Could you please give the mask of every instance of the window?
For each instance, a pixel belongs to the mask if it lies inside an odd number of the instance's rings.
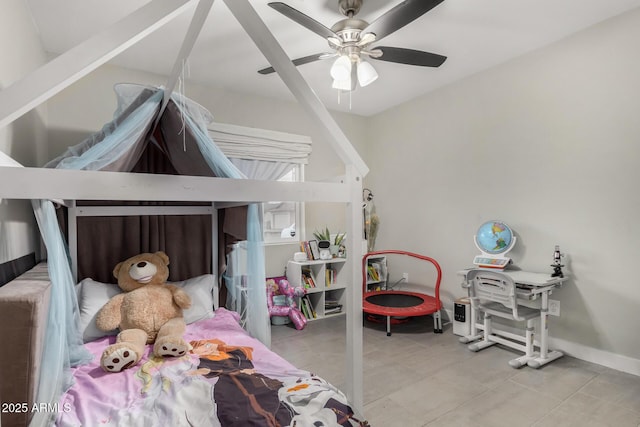
[[[301,239],[301,233],[304,228],[304,203],[300,202],[286,202],[274,201],[272,202],[263,203],[263,224],[264,242],[267,244],[279,244],[299,242]],[[289,182],[303,181],[303,165],[296,163],[291,170],[278,180]]]
[[[308,159],[312,148],[312,141],[308,136],[220,123],[209,123],[208,128],[209,134],[218,147],[245,176],[251,179],[287,181],[291,182],[304,181],[304,164],[308,163]],[[304,223],[304,204],[300,202],[283,202],[276,201],[262,204],[263,214],[263,237],[266,244],[296,243],[303,239]]]

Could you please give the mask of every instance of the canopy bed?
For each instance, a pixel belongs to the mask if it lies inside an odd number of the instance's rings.
[[[248,205],[246,236],[250,250],[249,299],[253,301],[248,329],[257,340],[247,346],[259,347],[259,342],[269,343],[268,317],[264,284],[264,270],[259,222],[255,203],[274,200],[335,202],[346,204],[347,245],[352,254],[359,253],[360,247],[362,178],[368,169],[337,124],[295,68],[247,0],[224,0],[227,6],[281,76],[301,105],[318,123],[326,138],[346,165],[344,176],[331,183],[285,183],[245,179],[217,152],[215,145],[199,142],[208,140],[205,129],[196,122],[188,125],[195,141],[184,140],[176,146],[163,146],[155,131],[164,112],[176,108],[192,112],[188,102],[173,93],[179,72],[214,0],[200,0],[166,90],[150,92],[146,102],[132,112],[148,117],[131,130],[152,139],[151,146],[179,156],[184,154],[189,175],[180,175],[121,172],[135,168],[144,147],[129,143],[140,138],[127,138],[129,144],[115,163],[108,161],[99,166],[83,164],[84,160],[99,158],[103,140],[109,138],[111,129],[105,128],[99,139],[101,144],[88,144],[85,152],[72,154],[71,169],[25,168],[4,154],[0,159],[0,198],[31,199],[48,256],[47,269],[50,280],[50,299],[41,362],[40,373],[47,372],[47,377],[40,376],[34,403],[59,404],[61,393],[69,388],[71,370],[83,369],[92,357],[83,342],[79,327],[79,310],[74,277],[83,267],[80,259],[70,265],[52,200],[71,208],[76,214],[91,211],[95,201],[117,201],[117,205],[108,207],[103,212],[112,212],[110,216],[122,216],[123,212],[180,215],[191,209],[211,216],[211,234],[226,225],[218,223],[217,209],[241,205]],[[106,32],[61,55],[0,93],[0,126],[4,126],[108,60],[147,33],[184,10],[184,5],[195,1],[173,1],[157,0],[145,6]],[[362,411],[362,370],[361,291],[357,285],[348,288],[347,313],[347,374],[345,392],[356,413]],[[32,425],[41,425],[51,418],[51,412],[31,412]],[[359,263],[354,255],[351,282],[355,284],[359,278]],[[209,261],[213,272],[217,250],[212,244]],[[121,114],[133,104],[125,102],[120,107]],[[57,166],[66,160],[58,159],[48,166]],[[219,318],[234,318],[230,313]],[[11,183],[21,182],[19,188]],[[178,173],[180,167],[172,164]],[[195,208],[182,206],[195,204]]]
[[[101,190],[77,200],[59,200],[60,209],[44,199],[32,201],[48,252],[48,274],[51,278],[49,317],[41,353],[41,381],[33,401],[56,403],[59,410],[58,425],[87,425],[106,419],[143,425],[159,413],[177,423],[186,422],[182,416],[217,419],[231,424],[229,413],[238,412],[260,417],[267,413],[281,422],[323,419],[322,410],[328,409],[358,426],[360,420],[342,393],[318,377],[299,371],[268,351],[270,336],[267,310],[261,228],[256,204],[241,202],[243,175],[217,147],[205,131],[208,112],[183,96],[173,93],[163,112],[160,108],[164,91],[158,88],[127,84],[115,86],[119,101],[114,120],[45,166],[59,170],[85,168],[112,177],[132,172],[131,179],[135,182],[140,175],[167,183],[179,178],[232,177],[236,194],[231,203],[218,203],[213,193],[201,198],[168,191],[163,197],[130,196],[104,201]],[[217,376],[198,375],[203,355],[194,355],[161,365],[147,354],[139,366],[119,375],[127,379],[115,381],[98,373],[99,352],[116,338],[111,334],[97,334],[92,322],[96,312],[108,299],[101,299],[95,295],[112,295],[111,271],[115,263],[136,253],[167,250],[172,259],[170,281],[203,282],[206,297],[198,296],[198,304],[208,301],[200,311],[205,312],[189,325],[188,335],[194,342],[215,340],[215,346],[243,347],[234,357],[243,357],[252,374],[266,376],[271,387],[256,392],[277,408],[288,408],[280,415],[261,407],[257,415],[226,404],[219,389],[226,383]],[[246,240],[248,262],[247,283],[249,309],[243,323],[250,336],[244,339],[236,317],[218,306],[217,270],[219,247],[224,248],[230,240]],[[170,395],[182,403],[172,406],[166,401],[160,412],[158,396],[150,392],[147,381],[142,384],[142,390],[129,384],[150,368],[157,376],[146,379],[154,384],[175,372],[183,373],[172,379]],[[302,409],[290,403],[301,398],[287,394],[286,390],[299,391],[295,382],[314,384],[313,396],[322,395],[320,402],[303,395],[306,402]],[[202,392],[203,388],[215,396],[204,406],[201,398],[192,409],[193,399],[180,397]],[[65,392],[58,403],[46,397],[57,396],[60,381]],[[34,423],[53,414],[45,411],[34,415]],[[87,408],[87,390],[91,390],[89,402],[111,402]],[[219,367],[225,377],[239,374]],[[146,182],[144,190],[164,184]],[[126,396],[125,401],[109,399],[113,395]],[[66,228],[68,248],[60,230]],[[330,184],[334,190],[346,184]],[[352,194],[341,190],[337,197]],[[49,376],[51,372],[59,372],[52,380]],[[190,177],[180,176],[180,172],[190,173]],[[233,331],[228,336],[219,331]]]

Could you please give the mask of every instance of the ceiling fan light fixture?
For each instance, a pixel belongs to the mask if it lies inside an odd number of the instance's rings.
[[[370,63],[365,61],[360,61],[357,68],[357,73],[358,81],[361,87],[364,87],[374,82],[378,78],[378,74],[375,69]]]
[[[351,75],[352,65],[351,61],[349,57],[344,55],[340,55],[336,60],[332,66],[330,70],[331,77],[335,80],[342,81],[349,80]]]
[[[351,80],[352,79],[349,78],[341,80],[335,79],[333,81],[332,88],[335,89],[343,91],[351,91]]]
[[[292,20],[324,38],[331,49],[331,53],[317,54],[292,60],[296,66],[319,60],[337,57],[331,66],[330,73],[333,81],[332,87],[342,91],[352,92],[359,86],[366,87],[378,79],[378,74],[374,67],[362,58],[375,59],[387,62],[427,67],[439,67],[446,60],[445,56],[413,49],[377,46],[372,45],[412,22],[443,2],[443,0],[403,0],[370,23],[356,16],[365,0],[337,0],[340,11],[345,17],[329,28],[296,9],[281,2],[269,2],[269,6]],[[269,74],[275,72],[272,66],[263,70],[259,70],[259,74]]]

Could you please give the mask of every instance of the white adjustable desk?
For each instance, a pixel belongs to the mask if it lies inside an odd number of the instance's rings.
[[[551,277],[551,274],[512,270],[503,270],[497,272],[510,276],[514,281],[517,287],[517,295],[519,300],[528,301],[540,300],[539,307],[540,313],[539,348],[539,352],[532,357],[522,363],[534,368],[538,368],[564,355],[560,351],[548,349],[548,298],[553,290],[560,287],[567,277]],[[482,338],[482,325],[477,324],[475,310],[471,307],[470,335],[461,338],[461,342],[471,342]],[[467,274],[477,268],[470,268],[458,272],[458,274],[464,277],[462,286],[468,289]],[[496,330],[494,332],[512,339],[514,334]]]

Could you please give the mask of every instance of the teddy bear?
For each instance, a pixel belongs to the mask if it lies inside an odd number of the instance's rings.
[[[186,326],[182,311],[190,307],[191,299],[180,287],[166,283],[169,273],[169,258],[163,251],[152,253],[139,254],[117,264],[113,270],[113,274],[123,292],[110,299],[97,314],[96,323],[99,329],[106,331],[120,329],[116,342],[105,349],[101,357],[101,367],[108,372],[119,372],[137,364],[143,354],[146,344],[153,344],[153,354],[157,356],[183,356],[189,349],[189,345],[183,338]]]

